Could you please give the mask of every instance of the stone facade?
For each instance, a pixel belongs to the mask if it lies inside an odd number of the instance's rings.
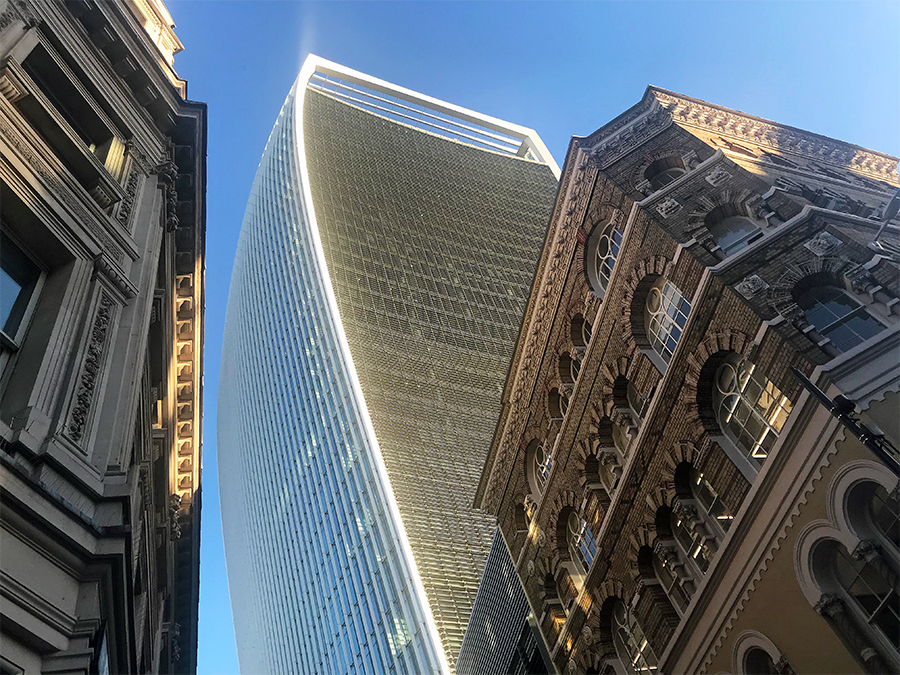
[[[171,18],[160,0],[112,3],[89,0],[1,0],[0,7],[0,199],[3,241],[3,310],[0,328],[0,584],[0,670],[4,673],[195,673],[199,584],[200,469],[204,286],[206,105],[187,100],[186,83],[172,71],[172,55],[182,47],[173,33]]]
[[[495,515],[559,672],[746,672],[762,663],[771,672],[893,672],[900,664],[889,615],[866,616],[865,603],[835,581],[845,558],[896,581],[897,539],[872,524],[896,509],[897,477],[840,425],[789,371],[795,366],[833,396],[843,392],[896,448],[900,334],[898,221],[883,226],[881,215],[897,188],[896,158],[650,87],[641,102],[590,136],[573,139],[563,170],[560,190],[504,393],[503,408],[475,502]],[[865,514],[848,523],[847,510]],[[825,306],[840,312],[823,320]]]

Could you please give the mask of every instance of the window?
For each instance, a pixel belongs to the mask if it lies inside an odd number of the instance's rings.
[[[845,548],[836,543],[828,549],[832,556],[832,571],[837,582],[855,602],[861,610],[868,624],[878,628],[894,647],[900,647],[900,596],[897,589],[871,564],[865,561],[857,560],[848,554]]]
[[[574,384],[577,380],[581,367],[581,361],[578,357],[567,354],[560,355],[559,366],[559,376],[562,382],[569,384]]]
[[[565,394],[560,392],[559,389],[554,388],[550,391],[548,399],[549,412],[551,420],[562,420],[564,417],[567,411],[569,403],[569,397]]]
[[[639,392],[635,386],[629,380],[626,390],[628,403],[630,408],[638,422],[643,419],[649,406],[649,399]]]
[[[539,501],[546,482],[551,472],[553,464],[551,455],[540,441],[535,438],[528,446],[526,450],[526,472],[528,477],[534,500]]]
[[[717,421],[721,430],[758,468],[768,456],[792,408],[791,402],[750,362],[732,353],[719,367],[715,376],[715,388],[713,392],[714,407]]]
[[[706,573],[710,565],[709,552],[699,532],[688,523],[684,517],[678,514],[675,510],[670,510],[670,517],[672,534],[688,560],[692,560],[702,575]]]
[[[727,257],[739,251],[761,237],[763,233],[755,222],[745,216],[738,215],[725,218],[708,225],[709,230],[717,244]]]
[[[580,313],[572,319],[570,330],[570,337],[573,345],[578,349],[585,350],[590,343],[592,332],[592,326]]]
[[[648,180],[653,190],[656,191],[664,187],[686,173],[687,173],[687,168],[680,157],[671,156],[659,159],[650,164],[644,172],[645,179]]]
[[[26,323],[25,319],[31,310],[41,276],[41,271],[25,252],[20,248],[5,234],[0,234],[0,328],[4,346],[13,348],[17,346],[17,339]]]
[[[691,467],[690,472],[691,492],[698,503],[702,506],[709,518],[715,521],[722,530],[727,532],[733,521],[734,517],[723,503],[711,485],[706,479],[702,473]]]
[[[872,493],[871,500],[868,505],[868,515],[874,528],[897,549],[900,550],[900,493],[895,490],[890,496],[883,486],[878,485]]]
[[[596,227],[589,238],[586,250],[586,273],[591,286],[596,295],[602,298],[605,294],[622,243],[623,231],[616,226],[611,224],[604,229],[600,226]]]
[[[689,599],[685,591],[680,584],[677,574],[672,567],[672,564],[668,564],[662,561],[658,555],[653,554],[653,566],[655,574],[663,589],[671,600],[680,613],[684,611],[688,605]]]
[[[805,311],[807,319],[823,337],[827,337],[838,351],[846,351],[865,341],[883,330],[884,326],[869,314],[864,306],[844,291],[833,286],[814,286],[794,297],[798,306]]]
[[[658,664],[657,659],[641,627],[622,601],[618,600],[613,610],[613,632],[614,644],[618,657],[630,675],[644,675],[655,674],[658,670]]]
[[[659,279],[651,288],[647,296],[645,321],[648,328],[648,335],[650,343],[654,350],[668,363],[681,336],[687,321],[690,310],[690,304],[675,285],[663,279]]]
[[[597,553],[597,544],[596,539],[584,520],[573,511],[568,516],[568,545],[573,558],[583,574],[587,573]]]
[[[778,672],[770,655],[763,649],[759,647],[751,647],[746,653],[744,657],[744,671],[745,675],[777,675]]]

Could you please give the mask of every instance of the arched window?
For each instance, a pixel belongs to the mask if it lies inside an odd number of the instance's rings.
[[[592,325],[587,321],[583,315],[579,314],[572,318],[570,329],[570,335],[572,343],[577,349],[586,349],[590,342],[592,333]]]
[[[759,647],[752,647],[746,651],[744,658],[744,664],[743,673],[746,675],[778,675],[778,671],[770,655],[763,649]]]
[[[868,510],[868,514],[873,527],[877,531],[900,552],[900,493],[896,490],[889,495],[883,486],[878,485],[872,492]]]
[[[658,661],[640,625],[621,600],[617,600],[612,615],[613,639],[616,652],[620,660],[630,675],[652,675],[658,672]]]
[[[677,509],[670,509],[670,526],[673,537],[678,543],[687,560],[692,561],[702,576],[707,572],[710,562],[710,552],[700,532],[688,522],[684,515],[680,514]]]
[[[702,473],[691,467],[690,472],[690,487],[692,495],[703,508],[710,519],[717,523],[724,531],[728,531],[734,518],[730,511],[724,504],[712,486],[706,479]]]
[[[587,277],[594,293],[600,298],[604,296],[622,243],[623,231],[616,225],[611,223],[605,226],[598,225],[588,238],[585,261]]]
[[[814,555],[814,567],[817,579],[824,588],[837,586],[851,601],[867,624],[880,631],[895,649],[900,648],[900,596],[897,589],[882,573],[876,565],[864,560],[858,560],[851,556],[843,545],[833,540],[828,540],[817,546]]]
[[[873,540],[888,552],[892,550],[895,558],[900,552],[900,493],[896,490],[889,494],[884,486],[870,480],[864,480],[853,485],[846,495],[845,502],[847,518],[856,535],[862,540]]]
[[[573,511],[568,515],[567,532],[568,544],[572,557],[582,573],[586,575],[597,553],[597,542],[592,532],[585,521]]]
[[[633,383],[628,381],[626,393],[629,406],[631,410],[637,418],[638,423],[643,419],[649,406],[651,396],[646,397],[635,387]]]
[[[719,367],[715,375],[713,398],[716,419],[721,430],[756,466],[760,466],[768,455],[792,409],[792,404],[771,381],[766,378],[753,364],[732,353]]]
[[[679,612],[683,613],[689,603],[689,599],[684,589],[681,584],[675,571],[673,562],[666,562],[661,560],[659,556],[654,554],[653,557],[653,566],[656,577],[665,592]]]
[[[880,322],[870,315],[864,306],[845,291],[834,286],[812,285],[807,289],[795,295],[796,304],[806,313],[806,318],[816,329],[820,335],[829,339],[835,348],[840,351],[847,351],[882,331],[884,327]]]
[[[549,412],[551,420],[562,420],[567,412],[569,403],[569,397],[558,389],[554,388],[549,392],[548,401]]]
[[[653,190],[656,191],[667,185],[686,173],[687,173],[687,168],[681,157],[673,156],[668,156],[655,161],[648,166],[644,173],[644,178],[648,180]]]
[[[559,360],[559,376],[562,382],[569,384],[574,384],[577,380],[582,364],[580,359],[576,356],[568,354],[562,354]]]
[[[685,327],[690,310],[690,303],[675,285],[661,277],[652,286],[647,296],[645,312],[645,324],[648,328],[648,338],[653,349],[661,356],[665,363],[669,362]]]
[[[705,225],[726,257],[744,248],[764,234],[754,220],[748,217],[744,208],[736,204],[729,203],[718,207],[709,212],[705,219]]]
[[[535,502],[539,502],[542,492],[553,467],[552,455],[539,440],[535,439],[528,446],[526,450],[526,472]]]

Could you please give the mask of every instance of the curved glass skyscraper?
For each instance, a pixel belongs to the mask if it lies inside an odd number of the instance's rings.
[[[555,195],[557,168],[535,133],[404,90],[310,56],[277,119],[256,175],[240,235],[228,303],[218,413],[218,456],[226,557],[241,671],[248,673],[434,673],[452,670],[493,534],[494,522],[470,507],[499,411],[500,396]]]

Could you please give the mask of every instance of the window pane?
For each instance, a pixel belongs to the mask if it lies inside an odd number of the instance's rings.
[[[22,250],[6,235],[0,235],[0,327],[9,337],[14,337],[19,327],[40,275],[40,270]]]

